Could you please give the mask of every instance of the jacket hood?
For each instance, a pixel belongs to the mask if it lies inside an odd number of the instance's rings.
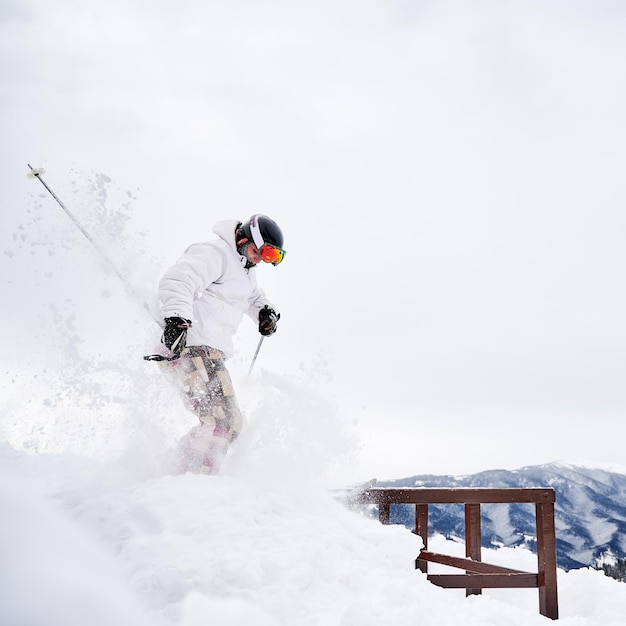
[[[235,230],[239,223],[239,220],[223,220],[216,223],[213,228],[213,233],[228,243],[231,248],[236,252],[235,234]]]

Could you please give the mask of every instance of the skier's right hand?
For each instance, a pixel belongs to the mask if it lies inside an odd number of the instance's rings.
[[[192,326],[192,321],[178,317],[169,317],[165,319],[165,327],[161,341],[168,349],[178,357],[186,346],[187,329]]]
[[[261,335],[268,336],[276,332],[277,327],[277,323],[280,318],[280,314],[276,312],[267,305],[265,305],[263,309],[260,310],[259,315],[259,331]]]

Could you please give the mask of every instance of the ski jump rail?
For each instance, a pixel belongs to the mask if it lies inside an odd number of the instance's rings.
[[[427,579],[435,585],[446,588],[465,588],[467,596],[480,594],[484,588],[538,588],[540,614],[554,620],[558,618],[556,543],[554,513],[555,491],[550,488],[512,488],[502,489],[480,488],[369,488],[360,498],[360,502],[378,505],[380,523],[390,524],[390,507],[395,504],[415,504],[415,533],[422,538],[424,546],[416,560],[416,568],[427,574]],[[483,563],[481,556],[481,504],[508,504],[519,503],[535,503],[538,571],[534,573]],[[465,504],[465,533],[466,559],[428,551],[428,504]],[[465,574],[428,574],[428,562],[465,570]]]

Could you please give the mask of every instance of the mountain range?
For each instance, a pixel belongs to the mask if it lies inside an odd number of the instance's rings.
[[[606,563],[613,563],[626,560],[626,474],[606,470],[559,463],[552,463],[513,470],[491,470],[464,476],[438,475],[420,475],[388,481],[379,481],[376,487],[473,488],[517,488],[550,487],[556,491],[555,517],[558,567],[567,570],[588,567],[600,567]],[[535,518],[534,505],[517,503],[512,505],[486,504],[481,506],[482,545],[489,548],[524,546],[535,550]],[[429,505],[429,532],[455,539],[464,539],[464,510],[462,505]],[[410,505],[397,505],[391,509],[391,522],[414,528],[415,520],[414,507]]]

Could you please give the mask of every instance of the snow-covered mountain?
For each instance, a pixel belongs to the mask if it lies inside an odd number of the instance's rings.
[[[380,483],[379,486],[400,487],[474,487],[509,488],[552,487],[556,493],[556,507],[557,559],[560,568],[571,569],[592,566],[611,558],[626,559],[626,475],[608,470],[558,463],[524,467],[517,470],[490,470],[467,476],[421,475]],[[528,540],[535,534],[535,514],[531,504],[495,505],[482,506],[482,534],[484,547],[515,546],[526,545],[534,550],[534,540]],[[465,531],[462,505],[431,505],[429,513],[430,531],[449,537],[462,538]],[[414,526],[413,506],[397,506],[392,509],[392,521]]]

